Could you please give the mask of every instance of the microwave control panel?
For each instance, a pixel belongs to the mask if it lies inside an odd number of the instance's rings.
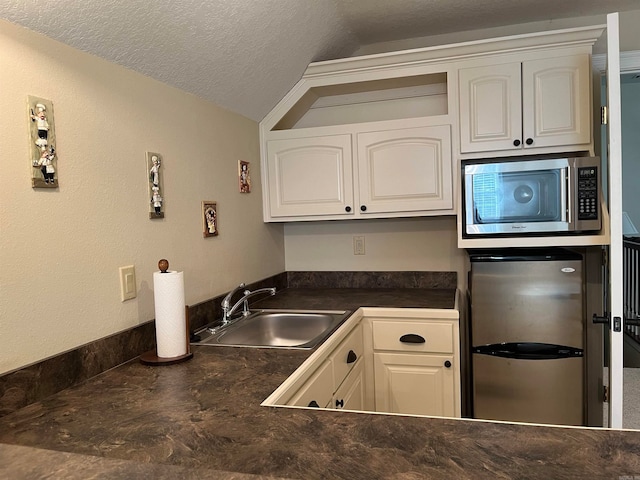
[[[591,220],[598,219],[599,204],[598,206],[598,174],[597,167],[578,167],[578,174],[577,198],[578,204],[578,220]]]

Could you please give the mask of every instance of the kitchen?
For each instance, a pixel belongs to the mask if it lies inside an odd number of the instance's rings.
[[[10,87],[2,90],[6,155],[19,160],[27,157],[23,125],[14,120],[24,116],[24,98],[31,93],[55,100],[60,156],[61,187],[59,192],[29,190],[24,161],[8,162],[4,174],[13,179],[3,193],[9,201],[3,201],[2,372],[7,372],[144,323],[154,317],[150,278],[159,258],[168,257],[186,276],[187,303],[192,304],[223,293],[240,282],[262,279],[286,270],[399,270],[456,271],[461,283],[466,271],[466,254],[458,249],[455,217],[334,222],[336,223],[285,225],[262,223],[258,124],[205,101],[7,23],[2,22],[3,65],[13,65]],[[146,192],[138,187],[144,166],[144,151],[163,152],[167,178],[167,217],[159,223],[145,219]],[[135,264],[140,282],[137,301],[120,303],[117,272],[120,265]],[[198,212],[201,200],[218,201],[220,236],[203,240]],[[254,180],[251,195],[238,195],[235,179],[239,159],[250,161]],[[352,235],[365,235],[366,256],[353,256]],[[132,206],[141,205],[142,218]]]

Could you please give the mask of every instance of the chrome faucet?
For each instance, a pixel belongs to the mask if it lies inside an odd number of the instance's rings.
[[[268,293],[270,295],[275,295],[276,291],[275,287],[267,288],[263,288],[252,291],[248,290],[243,291],[243,295],[233,306],[229,307],[232,296],[240,289],[244,288],[245,284],[242,283],[223,298],[222,305],[223,315],[222,322],[222,326],[228,325],[230,318],[242,304],[243,307],[242,316],[247,316],[249,313],[248,299],[256,295]]]
[[[241,283],[229,292],[224,298],[221,303],[223,314],[223,325],[227,320],[229,315],[230,305],[231,300],[234,294],[245,287],[245,283]]]

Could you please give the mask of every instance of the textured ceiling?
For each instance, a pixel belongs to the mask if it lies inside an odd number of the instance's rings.
[[[298,80],[310,62],[349,56],[363,45],[380,42],[538,21],[603,14],[611,12],[640,9],[640,0],[152,0],[0,0],[0,17],[38,32],[81,50],[86,51],[207,99],[259,122]]]

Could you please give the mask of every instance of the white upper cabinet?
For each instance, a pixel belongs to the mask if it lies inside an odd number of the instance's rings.
[[[523,64],[523,140],[525,147],[529,146],[529,139],[533,140],[531,147],[564,146],[573,145],[580,146],[589,145],[592,139],[591,104],[592,99],[590,55],[575,55],[525,62]]]
[[[521,141],[522,132],[521,105],[522,101],[521,90],[521,63],[514,64],[495,65],[461,69],[459,73],[460,94],[460,131],[461,153],[519,148]]]
[[[460,153],[533,150],[548,147],[557,147],[558,151],[588,150],[592,139],[591,130],[591,83],[590,58],[588,54],[579,54],[509,63],[462,68],[459,72],[460,140]]]
[[[453,204],[450,125],[375,132],[367,132],[357,134],[359,179],[359,208],[362,213],[408,212],[452,209]]]
[[[269,187],[270,214],[272,218],[311,215],[319,216],[330,215],[349,215],[352,210],[353,201],[352,162],[351,135],[327,135],[321,136],[267,141],[267,162],[270,181]]]
[[[264,221],[269,222],[355,219],[451,215],[457,214],[458,159],[485,157],[574,152],[593,152],[590,58],[593,44],[605,28],[600,25],[474,41],[312,63],[301,79],[260,123],[261,167]]]
[[[344,129],[348,134],[320,134],[325,129],[303,129],[302,134],[298,131],[280,132],[280,139],[267,141],[268,196],[264,199],[268,207],[267,218],[272,221],[287,220],[318,220],[327,219],[425,215],[435,211],[452,213],[454,208],[450,125],[427,126],[419,119],[410,119],[395,123],[392,129],[386,121],[385,128],[369,131],[373,124],[361,124]]]

